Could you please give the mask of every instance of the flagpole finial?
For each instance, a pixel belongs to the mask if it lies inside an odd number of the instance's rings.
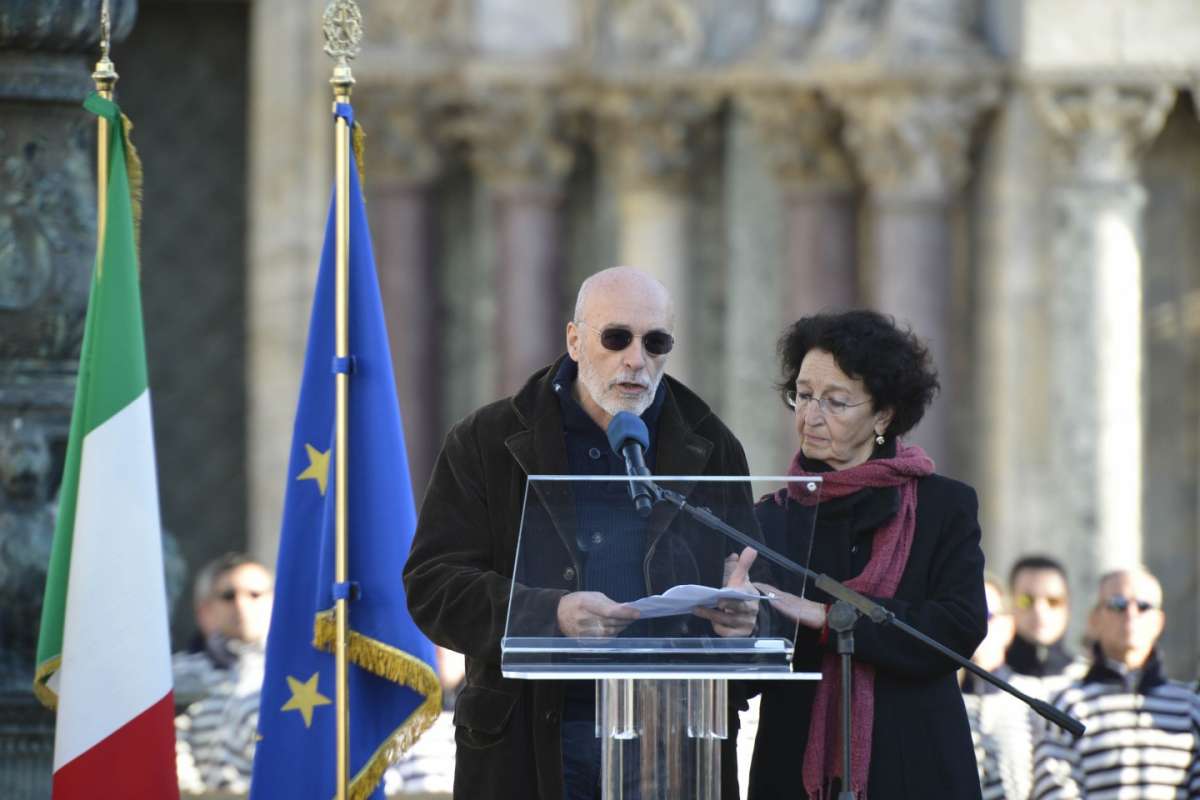
[[[335,60],[334,72],[330,82],[334,87],[335,94],[341,97],[349,95],[350,88],[354,82],[349,62],[358,55],[363,34],[362,14],[355,0],[330,0],[323,14],[323,32],[325,40],[324,51]]]
[[[111,92],[118,78],[114,64],[110,58],[111,36],[111,16],[109,6],[109,0],[102,0],[101,9],[101,20],[100,59],[96,64],[92,76],[98,92],[111,99]]]

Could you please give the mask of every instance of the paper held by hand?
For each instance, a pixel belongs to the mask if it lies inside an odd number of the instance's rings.
[[[719,589],[702,585],[686,584],[672,587],[662,594],[650,596],[625,604],[639,611],[641,619],[645,619],[690,613],[696,606],[715,607],[719,601],[725,599],[758,601],[762,596],[737,589]]]

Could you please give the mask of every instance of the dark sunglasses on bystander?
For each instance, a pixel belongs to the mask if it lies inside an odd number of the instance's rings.
[[[1104,603],[1104,607],[1117,613],[1124,613],[1132,606],[1136,607],[1139,613],[1145,613],[1153,609],[1157,608],[1156,604],[1146,600],[1128,598],[1121,594],[1117,594],[1108,598]]]

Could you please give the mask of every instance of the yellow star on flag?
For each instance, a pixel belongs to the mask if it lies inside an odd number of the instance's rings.
[[[281,711],[298,710],[303,716],[306,728],[311,727],[313,711],[316,706],[330,704],[332,701],[318,692],[317,687],[319,672],[315,672],[307,681],[303,682],[291,676],[287,676],[287,681],[292,694],[291,698],[282,706]]]
[[[297,481],[308,479],[317,481],[320,494],[325,495],[328,479],[328,474],[330,450],[321,451],[306,442],[305,447],[310,463],[308,467],[296,477]]]

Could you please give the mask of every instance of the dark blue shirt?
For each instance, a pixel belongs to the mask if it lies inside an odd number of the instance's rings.
[[[636,515],[626,481],[580,481],[572,486],[576,509],[576,553],[581,570],[580,590],[601,592],[617,602],[633,601],[647,594],[643,570],[647,539],[645,519]],[[606,432],[597,425],[575,399],[572,390],[579,373],[576,362],[567,357],[556,373],[553,384],[560,403],[569,473],[573,475],[626,475],[624,458],[613,451],[608,442]],[[593,718],[594,714],[594,687],[591,681],[571,681],[566,688],[565,719]],[[640,416],[648,427],[650,444],[645,455],[647,468],[654,470],[657,425],[665,397],[665,386],[660,383],[652,403]]]

